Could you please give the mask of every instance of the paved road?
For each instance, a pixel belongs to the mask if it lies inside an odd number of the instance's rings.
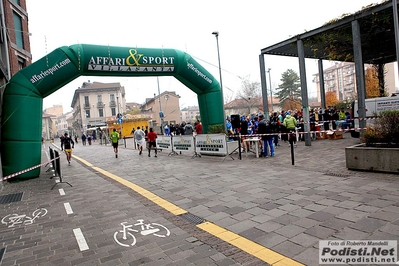
[[[115,158],[111,147],[96,143],[90,146],[75,145],[72,166],[67,166],[64,154],[61,161],[63,180],[73,184],[58,183],[52,191],[55,179],[49,179],[53,175],[44,167],[39,178],[17,182],[4,183],[0,195],[23,193],[22,200],[0,205],[0,237],[5,250],[1,265],[32,265],[32,260],[38,265],[278,265],[318,265],[318,240],[332,239],[357,240],[371,239],[384,240],[399,240],[399,175],[350,171],[346,169],[344,148],[358,142],[345,133],[345,138],[340,140],[317,140],[307,147],[301,141],[295,149],[295,166],[291,165],[290,148],[284,143],[277,149],[275,158],[256,158],[253,154],[237,159],[205,156],[192,158],[192,154],[169,156],[165,151],[158,154],[158,158],[139,155],[130,139],[127,143],[127,148],[120,148],[119,158]],[[137,231],[129,231],[125,241],[122,234],[124,224]],[[43,161],[47,160],[47,146],[43,151]],[[19,218],[10,219],[9,214],[19,214]],[[141,222],[148,226],[141,227]]]

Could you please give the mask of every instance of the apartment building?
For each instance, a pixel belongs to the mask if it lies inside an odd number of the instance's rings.
[[[26,0],[2,0],[0,3],[0,23],[1,27],[0,32],[0,86],[5,85],[11,78],[15,74],[21,69],[32,63],[32,56],[30,50],[30,42],[28,26],[28,14],[26,10]],[[2,98],[4,87],[1,87],[0,102],[4,101]],[[0,116],[3,109],[0,107]]]
[[[71,105],[73,109],[73,130],[80,134],[81,132],[85,132],[87,129],[100,127],[106,125],[106,117],[115,117],[119,114],[123,114],[125,111],[126,102],[125,95],[125,88],[119,83],[107,83],[93,82],[87,81],[89,82],[83,82],[82,86],[75,91]]]
[[[336,62],[334,65],[324,70],[324,78],[325,92],[335,92],[336,95],[339,101],[356,99],[357,95],[356,80],[355,64],[350,62]],[[396,92],[394,63],[390,63],[385,65],[385,80],[387,92],[390,95]],[[320,86],[319,73],[314,74],[313,82],[316,83],[317,93],[317,97],[319,102],[321,101],[320,90]],[[365,65],[365,69],[372,67],[371,65]]]
[[[30,34],[28,28],[28,14],[26,8],[26,0],[2,0],[0,4],[0,22],[1,26],[0,35],[0,81],[2,86],[16,73],[21,69],[32,63],[32,57],[30,49]]]
[[[196,118],[200,118],[200,111],[198,106],[190,106],[188,107],[182,108],[180,112],[181,116],[181,122],[188,122],[193,123],[198,119]]]
[[[174,91],[165,91],[158,95],[154,94],[154,98],[146,98],[145,103],[141,107],[141,113],[148,114],[152,115],[153,119],[150,126],[152,126],[156,132],[158,132],[162,122],[164,123],[173,124],[179,123],[180,117],[179,102],[180,96]]]

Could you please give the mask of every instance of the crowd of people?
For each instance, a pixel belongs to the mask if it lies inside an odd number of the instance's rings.
[[[231,140],[236,139],[238,134],[241,134],[241,142],[243,149],[243,151],[249,148],[249,143],[245,140],[253,135],[260,134],[261,140],[260,144],[263,156],[266,157],[270,156],[274,157],[276,147],[280,146],[279,141],[288,141],[289,133],[298,130],[298,132],[304,132],[304,127],[305,123],[303,114],[303,110],[283,110],[280,112],[274,112],[270,114],[268,120],[261,114],[243,115],[239,116],[239,121],[232,121],[230,116],[226,118],[226,126],[227,134]],[[310,131],[314,133],[317,129],[315,125],[322,124],[324,130],[336,130],[338,125],[345,129],[349,128],[351,123],[351,118],[349,112],[345,112],[344,109],[338,110],[334,106],[330,106],[326,109],[311,109],[309,112],[309,119]],[[293,138],[292,144],[296,147],[296,138]],[[304,140],[304,135],[300,134],[299,139]]]
[[[170,135],[193,135],[194,133],[198,134],[202,134],[202,125],[198,119],[193,125],[189,122],[186,123],[184,120],[181,124],[170,124],[170,126],[167,122],[164,127],[164,131],[165,135],[169,136]]]
[[[345,112],[344,109],[338,110],[334,106],[330,106],[326,109],[311,109],[309,112],[309,121],[304,122],[303,110],[292,110],[270,113],[268,120],[263,114],[255,114],[238,116],[239,120],[232,123],[231,117],[227,117],[226,122],[227,137],[231,140],[237,139],[239,134],[241,135],[241,144],[244,151],[249,149],[250,142],[244,141],[254,135],[258,135],[260,138],[261,155],[265,157],[275,157],[275,149],[279,146],[281,141],[287,142],[289,139],[290,132],[304,132],[304,127],[305,123],[309,123],[311,132],[317,132],[316,125],[323,125],[323,130],[336,130],[338,125],[346,130],[351,124],[351,118],[349,112]],[[140,156],[142,153],[144,145],[148,142],[147,148],[149,158],[151,149],[155,149],[155,157],[157,157],[156,141],[157,135],[153,129],[148,127],[144,128],[139,126],[131,132],[135,140]],[[169,136],[202,134],[202,124],[198,119],[193,125],[189,122],[183,122],[180,124],[165,124],[161,131],[164,135]],[[114,129],[108,138],[111,140],[116,159],[118,156],[118,141],[122,136]],[[61,146],[67,146],[68,153],[67,156],[69,164],[71,155],[70,143],[74,144],[71,138],[64,138],[67,136],[61,136]],[[81,137],[82,144],[86,146],[86,140],[91,146],[91,142],[96,140],[95,134],[83,133]],[[289,142],[296,146],[296,137]],[[102,132],[100,134],[100,140],[107,135]],[[299,140],[303,140],[305,134],[300,134]],[[78,137],[75,135],[75,142],[78,143]],[[63,143],[68,139],[67,143]]]

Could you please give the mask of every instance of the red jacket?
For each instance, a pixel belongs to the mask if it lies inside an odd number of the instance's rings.
[[[197,134],[202,134],[202,124],[201,123],[197,123],[197,124],[195,128]]]
[[[157,134],[154,132],[150,132],[147,134],[147,138],[149,142],[155,142],[157,137]]]

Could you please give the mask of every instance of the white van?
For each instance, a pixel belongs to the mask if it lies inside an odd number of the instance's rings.
[[[394,95],[396,96],[387,97],[373,98],[365,100],[366,118],[370,118],[380,114],[381,111],[390,110],[399,110],[399,95]],[[352,124],[351,126],[355,128],[359,128],[358,101],[353,101],[351,111]],[[358,138],[360,135],[359,130],[351,130],[351,136]],[[374,120],[370,119],[366,120],[366,124],[372,124]]]

